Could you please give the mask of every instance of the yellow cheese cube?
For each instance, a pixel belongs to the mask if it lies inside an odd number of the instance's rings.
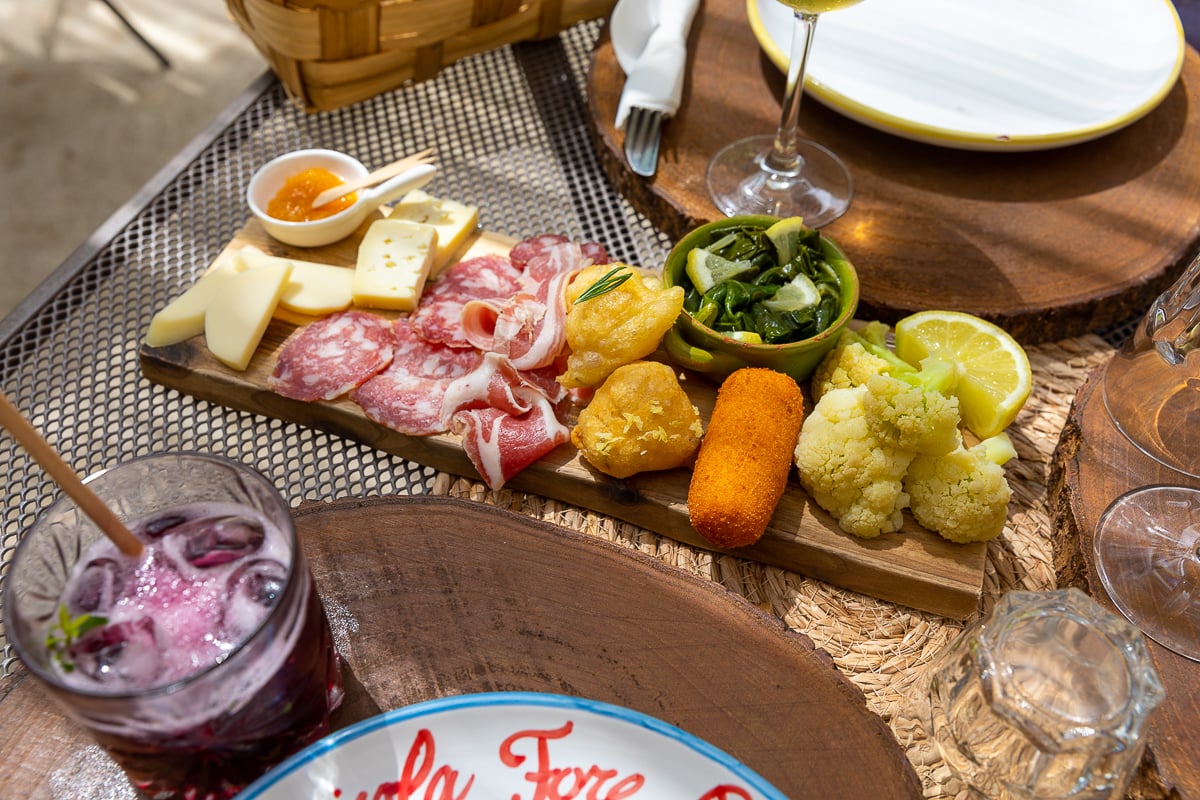
[[[317,316],[344,310],[352,304],[353,269],[334,265],[272,256],[253,246],[246,246],[239,251],[239,257],[248,268],[274,263],[284,263],[291,266],[291,272],[279,302],[280,307],[302,314]]]
[[[246,368],[268,325],[286,285],[292,267],[285,263],[270,263],[242,271],[227,281],[209,306],[205,315],[205,335],[208,348],[217,359],[233,369],[242,370]]]
[[[359,247],[353,285],[353,302],[359,306],[408,311],[415,310],[432,265],[438,237],[435,227],[385,217],[370,225]]]
[[[478,209],[452,200],[435,198],[418,189],[405,195],[389,214],[389,219],[399,219],[434,226],[437,230],[437,249],[433,268],[435,273],[443,269],[469,236],[478,228]]]
[[[206,310],[228,280],[246,268],[240,259],[231,257],[223,260],[203,275],[186,291],[152,317],[144,342],[151,347],[162,347],[180,342],[204,332]]]

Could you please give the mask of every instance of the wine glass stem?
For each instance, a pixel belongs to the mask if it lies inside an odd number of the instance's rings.
[[[797,150],[798,120],[807,63],[810,52],[818,16],[810,13],[795,11],[790,59],[780,121],[772,150],[765,160],[765,167],[771,171],[793,176],[798,175],[804,163]]]

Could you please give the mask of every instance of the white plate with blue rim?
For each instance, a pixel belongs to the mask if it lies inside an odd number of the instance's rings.
[[[868,126],[914,140],[961,149],[984,150],[1039,150],[1091,140],[1129,125],[1154,109],[1169,94],[1181,71],[1186,47],[1182,25],[1170,0],[867,0],[861,4],[820,15],[807,70],[806,90],[824,104]],[[776,0],[746,0],[750,25],[762,49],[779,68],[786,71],[792,35],[793,11]]]
[[[645,798],[649,800],[788,800],[748,767],[717,748],[675,726],[638,712],[597,701],[552,694],[517,692],[500,692],[463,695],[423,702],[374,716],[330,735],[278,765],[238,795],[239,800],[291,800],[302,797],[452,797],[467,800],[510,800],[514,798],[555,796]]]

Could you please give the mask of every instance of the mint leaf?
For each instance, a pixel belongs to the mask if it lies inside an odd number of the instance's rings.
[[[45,642],[47,649],[59,664],[63,671],[68,673],[74,671],[74,664],[64,656],[67,650],[90,630],[107,624],[108,619],[102,616],[85,613],[74,617],[70,616],[65,604],[60,604],[58,611],[58,622],[48,630]]]

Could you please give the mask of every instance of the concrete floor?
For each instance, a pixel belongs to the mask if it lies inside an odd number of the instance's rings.
[[[124,27],[107,5],[97,0],[0,0],[0,172],[7,195],[0,203],[0,318],[10,311],[223,109],[267,68],[264,61],[228,15],[223,0],[112,0],[128,20],[172,62],[167,69]]]

